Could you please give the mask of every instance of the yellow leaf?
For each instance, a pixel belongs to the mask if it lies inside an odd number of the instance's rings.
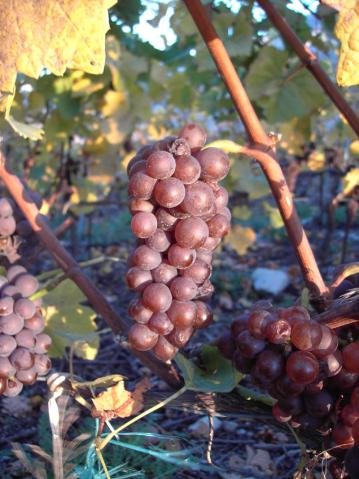
[[[312,171],[318,171],[322,170],[325,166],[325,156],[324,152],[316,150],[315,150],[310,153],[307,163],[308,168]]]
[[[120,107],[124,104],[126,100],[126,96],[124,92],[122,91],[118,91],[108,90],[105,95],[104,98],[104,103],[101,110],[103,115],[106,117],[113,115],[116,111],[120,109]]]
[[[350,145],[349,149],[351,154],[355,156],[359,156],[359,140],[354,140]]]
[[[14,131],[20,135],[21,137],[35,141],[41,140],[44,134],[43,125],[38,123],[26,124],[22,122],[16,120],[10,115],[6,116],[6,121],[10,124]]]
[[[340,4],[340,11],[335,29],[335,34],[340,41],[341,45],[337,70],[337,81],[340,86],[352,86],[359,83],[359,0],[353,1],[349,0]]]
[[[65,280],[45,296],[43,302],[44,305],[43,310],[46,323],[46,331],[52,338],[52,345],[50,349],[50,356],[55,357],[60,357],[65,353],[65,348],[75,344],[74,351],[77,355],[85,359],[93,359],[96,357],[99,345],[99,339],[96,329],[95,319],[96,315],[92,309],[81,304],[86,298],[76,285],[70,280]]]
[[[256,238],[256,234],[252,228],[248,227],[243,227],[240,225],[233,225],[230,232],[225,239],[225,243],[230,244],[235,250],[239,255],[244,255],[247,251],[250,246],[255,242]]]
[[[267,202],[263,202],[262,205],[265,211],[268,213],[271,226],[275,229],[278,229],[283,227],[284,225],[283,220],[277,207],[273,207]]]
[[[232,153],[241,153],[243,147],[239,144],[234,142],[234,141],[223,139],[225,140],[217,140],[212,142],[205,146],[208,147],[215,147],[220,149],[226,152],[227,154]]]
[[[108,388],[93,399],[92,400],[97,411],[101,412],[106,411],[116,411],[116,416],[123,418],[137,414],[143,407],[143,394],[150,388],[150,384],[147,378],[143,378],[136,386],[133,392],[128,391],[125,389],[123,381],[121,381],[114,386]]]
[[[108,15],[108,9],[116,0],[14,0],[10,1],[0,0],[0,92],[11,94],[14,90],[17,72],[19,72],[37,79],[43,68],[46,68],[56,75],[62,75],[68,67],[86,71],[93,74],[98,74],[103,71],[105,62],[105,34],[109,28]]]
[[[352,168],[343,178],[343,192],[345,196],[350,196],[355,187],[359,187],[359,168]]]

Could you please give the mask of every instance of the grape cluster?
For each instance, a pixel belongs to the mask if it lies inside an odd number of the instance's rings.
[[[304,307],[294,306],[286,309],[276,308],[258,302],[251,310],[233,321],[230,332],[219,339],[217,343],[220,350],[225,357],[232,360],[235,367],[242,372],[249,374],[255,383],[267,391],[277,401],[272,410],[274,418],[295,428],[316,430],[328,438],[328,446],[341,450],[349,448],[359,443],[359,342],[352,334],[350,343],[343,345],[336,332],[310,318],[308,311]]]
[[[156,143],[142,147],[128,165],[129,186],[129,207],[132,215],[131,228],[138,241],[130,259],[130,268],[126,276],[127,286],[139,292],[139,296],[129,307],[129,315],[136,322],[129,331],[129,341],[133,348],[143,351],[150,350],[161,360],[166,361],[173,358],[178,349],[187,343],[195,329],[205,327],[212,319],[212,312],[206,301],[211,295],[214,289],[210,281],[212,256],[214,250],[229,230],[231,215],[227,207],[228,193],[219,183],[228,173],[230,164],[228,156],[220,149],[213,147],[205,148],[206,132],[197,124],[186,124],[177,137],[168,137]]]
[[[24,385],[34,384],[38,376],[45,375],[51,367],[47,352],[51,344],[51,338],[43,332],[45,323],[40,310],[30,298],[38,288],[38,283],[35,277],[28,273],[22,265],[13,265],[7,271],[7,276],[0,276],[0,393],[10,397],[18,395],[21,391]]]

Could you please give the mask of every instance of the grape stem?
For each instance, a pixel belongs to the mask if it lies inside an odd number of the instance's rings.
[[[85,275],[80,266],[72,256],[66,251],[57,238],[40,213],[36,205],[27,193],[24,186],[21,181],[11,170],[7,164],[4,154],[0,151],[0,178],[3,182],[14,200],[33,229],[57,263],[67,276],[75,283],[88,299],[93,308],[105,321],[115,334],[126,333],[130,325],[129,321],[119,316],[111,306],[101,292],[89,278]],[[182,385],[178,375],[173,366],[171,367],[156,359],[151,353],[132,350],[132,351],[140,360],[140,361],[172,387],[178,388]]]
[[[303,65],[311,73],[345,118],[355,133],[359,136],[359,118],[332,81],[320,65],[315,54],[309,48],[304,45],[285,19],[281,15],[270,0],[256,0],[266,13],[269,19],[281,34],[286,42],[291,46],[301,61]]]
[[[250,146],[242,148],[242,153],[257,160],[261,167],[267,179],[283,219],[289,238],[294,249],[305,281],[311,295],[313,304],[319,309],[323,309],[328,291],[320,272],[312,250],[295,208],[294,203],[282,170],[276,159],[275,150],[275,139],[266,134],[254,109],[223,43],[217,33],[205,8],[199,0],[183,0],[199,30],[211,54],[219,72],[232,98],[233,103],[242,120],[250,141]]]

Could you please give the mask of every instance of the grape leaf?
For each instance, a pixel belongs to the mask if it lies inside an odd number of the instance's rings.
[[[348,9],[346,6],[340,11],[335,30],[335,34],[340,41],[341,45],[337,70],[337,81],[340,86],[352,86],[359,83],[359,1],[356,1],[350,9],[349,5],[353,2],[347,2]]]
[[[60,357],[65,353],[65,348],[74,344],[74,352],[79,356],[85,359],[93,359],[96,357],[99,345],[99,337],[96,331],[96,326],[95,319],[96,315],[92,309],[81,304],[86,298],[77,286],[70,280],[65,280],[45,296],[43,302],[44,306],[43,308],[46,324],[45,331],[49,334],[52,339],[52,345],[49,352],[50,357]]]
[[[10,2],[0,2],[0,93],[12,94],[15,88],[16,77],[18,72],[22,73],[37,79],[44,67],[57,75],[63,75],[67,67],[80,69],[97,75],[103,71],[105,62],[105,34],[109,28],[108,15],[107,10],[116,2],[112,0],[44,0],[40,2],[35,0],[14,0]]]
[[[354,188],[359,187],[359,168],[354,168],[348,172],[343,178],[343,192],[345,196],[349,196],[353,193]]]
[[[203,363],[207,369],[200,368],[192,361],[187,359],[181,354],[177,354],[175,360],[183,375],[187,389],[205,392],[231,392],[241,379],[244,376],[236,370],[232,365],[230,361],[223,358],[216,347],[210,346],[204,346],[201,353]]]
[[[232,226],[229,234],[225,238],[225,243],[230,244],[235,250],[239,255],[244,255],[247,251],[250,246],[256,241],[256,233],[252,228],[248,227],[243,227],[237,224]]]

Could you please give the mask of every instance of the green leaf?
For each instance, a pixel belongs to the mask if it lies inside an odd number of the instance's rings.
[[[268,213],[271,226],[275,229],[279,229],[283,227],[284,225],[283,220],[279,211],[277,207],[275,207],[271,206],[268,202],[263,202],[262,205],[265,211]]]
[[[181,354],[177,354],[175,359],[177,364],[181,370],[185,381],[186,387],[191,390],[206,392],[231,392],[242,378],[244,376],[234,368],[229,360],[223,358],[216,347],[210,346],[204,346],[201,353],[202,362],[207,369],[202,369],[195,365],[193,361],[187,359]]]
[[[15,120],[11,115],[7,115],[5,119],[11,126],[16,133],[23,137],[34,141],[41,140],[44,134],[43,125],[38,123],[26,124],[22,122]]]
[[[238,161],[233,162],[231,169],[231,177],[239,183],[236,187],[237,189],[248,193],[250,199],[258,199],[269,194],[270,190],[266,179],[260,168],[257,168],[257,164],[253,164],[248,158],[241,157]]]
[[[94,359],[97,355],[99,344],[99,337],[96,331],[96,326],[95,319],[96,315],[92,309],[81,304],[86,298],[74,282],[68,279],[61,283],[52,291],[44,297],[44,307],[43,307],[46,324],[46,331],[52,339],[53,343],[49,353],[53,357],[59,357],[63,356],[66,347],[74,346],[74,350],[77,355],[85,359]]]

